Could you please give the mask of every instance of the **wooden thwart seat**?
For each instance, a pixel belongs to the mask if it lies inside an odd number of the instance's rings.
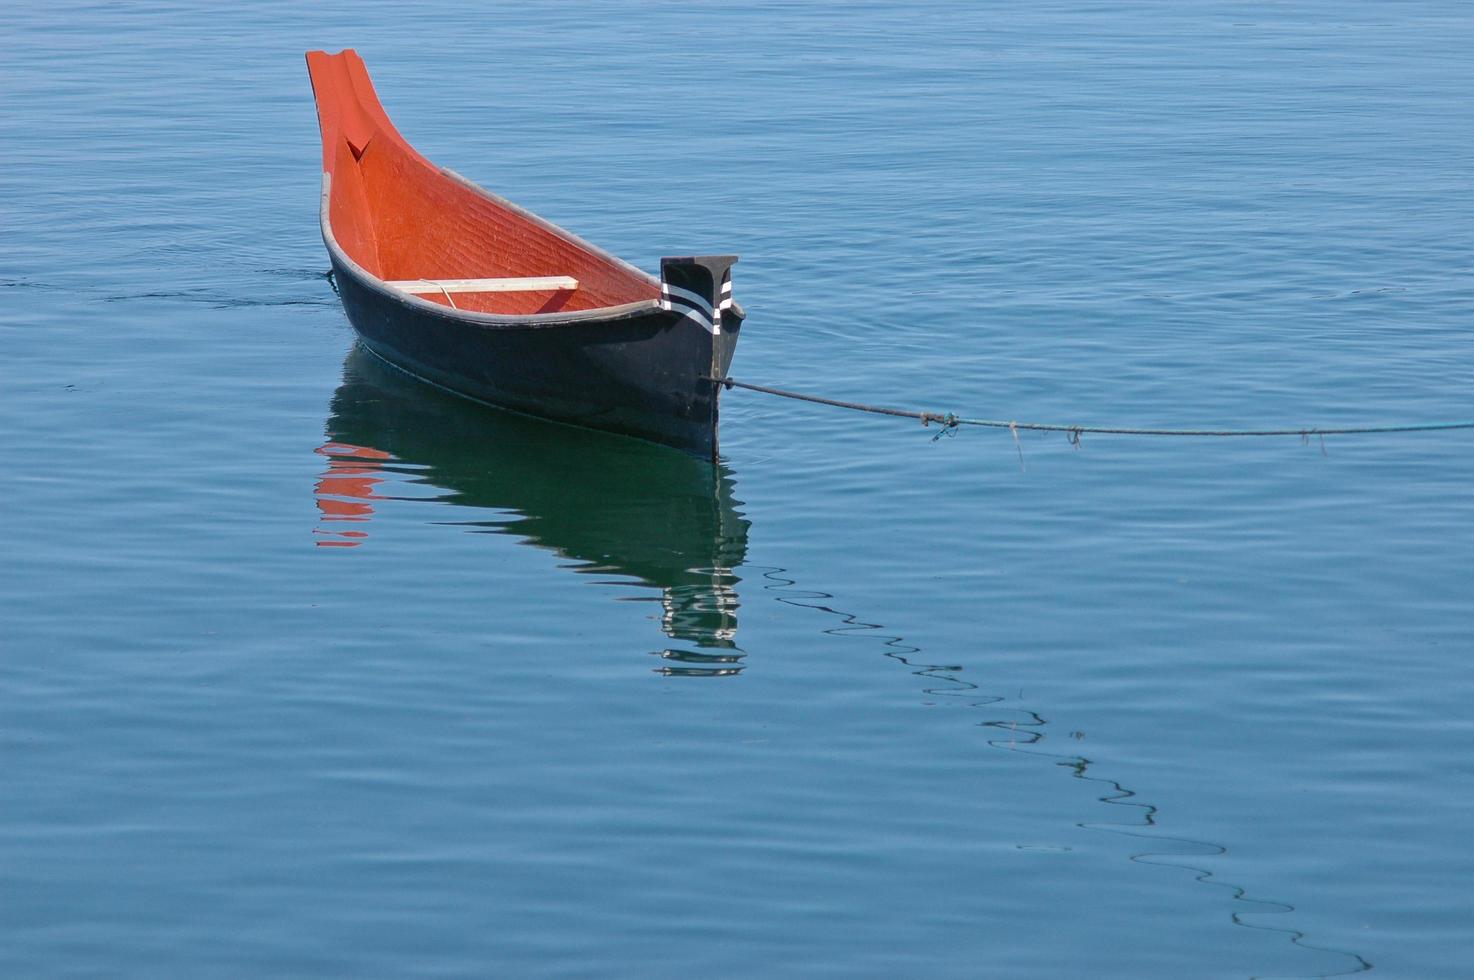
[[[560,290],[576,290],[579,284],[575,278],[563,276],[541,277],[462,279],[430,280],[426,279],[387,281],[387,285],[413,294],[509,292]]]

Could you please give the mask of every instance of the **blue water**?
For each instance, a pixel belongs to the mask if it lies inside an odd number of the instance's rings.
[[[749,312],[733,376],[862,400],[1020,420],[1149,425],[1344,425],[1474,419],[1474,17],[1463,3],[822,4],[121,5],[23,2],[0,10],[0,879],[0,974],[7,976],[1323,976],[1369,969],[1392,978],[1467,977],[1474,961],[1474,436],[1187,441],[968,432],[940,440],[913,422],[854,416],[737,390],[726,395],[721,472],[633,443],[493,415],[408,384],[354,352],[317,231],[319,142],[302,52],[356,46],[390,113],[422,152],[648,269],[665,253],[739,251],[735,292]]]

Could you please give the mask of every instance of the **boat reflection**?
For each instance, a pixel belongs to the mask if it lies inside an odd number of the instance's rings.
[[[495,512],[458,522],[471,530],[509,535],[567,559],[571,570],[658,589],[662,632],[676,643],[661,651],[659,672],[676,676],[728,676],[741,672],[743,654],[736,645],[739,569],[745,560],[748,522],[738,509],[731,470],[668,449],[565,426],[557,426],[478,406],[409,378],[357,346],[345,360],[342,382],[332,398],[324,445],[315,450],[327,460],[314,491],[319,512],[316,545],[345,549],[368,545],[375,509],[393,500],[427,500],[418,488],[434,488],[428,500]]]

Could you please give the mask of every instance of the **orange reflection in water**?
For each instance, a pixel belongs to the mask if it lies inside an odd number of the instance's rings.
[[[328,470],[319,477],[314,489],[315,501],[320,513],[319,526],[314,529],[317,547],[356,547],[368,534],[363,530],[339,529],[321,526],[339,522],[367,522],[373,512],[372,500],[383,499],[375,491],[375,486],[384,481],[377,464],[394,458],[391,454],[377,449],[330,441],[314,451],[328,459]]]

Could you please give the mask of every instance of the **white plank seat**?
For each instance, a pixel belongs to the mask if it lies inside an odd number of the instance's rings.
[[[560,290],[577,290],[578,280],[565,276],[547,276],[541,277],[462,279],[430,280],[426,279],[387,281],[387,285],[412,294],[506,292]]]

